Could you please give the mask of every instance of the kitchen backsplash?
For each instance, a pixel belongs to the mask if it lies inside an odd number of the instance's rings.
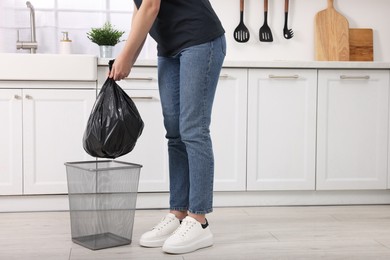
[[[288,40],[283,37],[284,13],[284,0],[269,0],[268,23],[272,31],[274,42],[268,43],[259,41],[259,30],[264,21],[263,0],[245,0],[244,21],[250,32],[250,40],[245,43],[237,43],[233,37],[233,32],[239,23],[239,0],[210,0],[221,19],[226,31],[228,46],[227,60],[250,61],[287,60],[314,61],[314,17],[317,12],[326,8],[327,0],[290,0],[289,17],[288,27],[294,29],[294,37]],[[38,53],[57,53],[62,31],[68,31],[73,44],[73,53],[98,54],[98,47],[86,38],[86,32],[92,27],[100,27],[106,20],[110,20],[118,29],[127,31],[122,39],[126,39],[131,20],[132,10],[132,0],[30,0],[36,9],[37,38],[39,47]],[[386,0],[335,0],[335,8],[348,19],[350,28],[372,28],[374,32],[374,61],[390,61],[390,31],[387,26],[390,22],[390,16],[388,12],[390,8],[390,1]],[[28,40],[30,36],[29,27],[29,13],[24,0],[0,0],[0,52],[26,52],[16,50],[17,29],[20,29],[20,40]],[[146,46],[141,54],[142,59],[155,59],[156,53],[156,44],[152,39],[148,39]],[[124,44],[120,42],[114,50],[115,56]]]

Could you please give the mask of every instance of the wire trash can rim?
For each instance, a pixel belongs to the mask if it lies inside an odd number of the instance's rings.
[[[112,160],[97,160],[95,161],[84,161],[68,162],[64,163],[64,165],[87,171],[93,172],[102,171],[106,171],[119,170],[137,168],[142,168],[143,166],[139,164],[132,163],[120,161]],[[101,168],[85,168],[79,165],[86,164],[98,164],[100,163],[113,163],[122,164],[122,166],[107,167]]]

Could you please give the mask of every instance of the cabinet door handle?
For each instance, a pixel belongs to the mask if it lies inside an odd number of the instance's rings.
[[[138,96],[136,97],[131,97],[131,99],[136,100],[151,100],[155,99],[151,96]]]
[[[225,79],[229,78],[229,75],[227,74],[221,74],[219,77],[223,79]]]
[[[301,77],[298,75],[274,75],[270,74],[269,77],[271,79],[298,79]]]
[[[153,77],[128,77],[124,78],[124,80],[135,81],[153,81]]]
[[[355,76],[341,75],[340,78],[341,80],[352,79],[362,80],[366,80],[370,79],[370,76],[369,75],[361,76]]]
[[[27,94],[25,96],[26,99],[32,100],[33,98],[33,97]]]
[[[21,96],[15,94],[14,97],[14,99],[19,100],[23,99],[22,98]]]

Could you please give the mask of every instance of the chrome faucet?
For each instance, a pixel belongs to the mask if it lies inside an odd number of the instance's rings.
[[[35,11],[33,6],[28,0],[26,3],[27,6],[30,10],[30,21],[31,37],[31,41],[20,41],[19,38],[19,31],[18,29],[17,36],[17,40],[16,45],[17,49],[30,49],[30,53],[36,53],[36,50],[38,46],[36,39],[36,35],[35,16]]]

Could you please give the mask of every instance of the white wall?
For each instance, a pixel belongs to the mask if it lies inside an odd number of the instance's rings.
[[[289,40],[284,39],[282,34],[284,21],[284,0],[269,0],[269,24],[273,32],[274,42],[270,43],[259,42],[259,30],[263,22],[263,0],[245,0],[245,23],[251,34],[251,40],[247,43],[241,44],[234,41],[233,32],[239,22],[239,0],[210,0],[225,27],[228,44],[227,60],[249,61],[290,60],[310,61],[314,59],[314,17],[317,12],[326,8],[327,0],[290,0],[289,28],[294,30],[295,36]],[[107,14],[105,9],[101,7],[107,0],[96,0],[89,6],[82,5],[83,1],[75,0],[30,0],[37,8],[37,35],[39,47],[38,52],[45,53],[57,53],[62,30],[69,31],[73,42],[75,53],[98,54],[98,47],[90,42],[85,36],[90,26],[98,26],[104,23],[105,17],[110,17],[117,29],[126,30],[130,27],[131,11],[131,0],[109,0],[110,5],[114,4],[121,7],[114,8],[113,13]],[[390,0],[334,0],[336,9],[348,19],[351,28],[374,28],[374,61],[390,61]],[[28,40],[29,13],[25,5],[25,0],[0,0],[0,52],[27,52],[23,50],[16,51],[16,29],[21,28],[21,40]],[[72,1],[72,9],[76,10],[81,9],[86,10],[81,19],[73,19],[70,10],[64,13],[63,19],[59,19],[47,6],[54,6],[55,2],[60,9],[62,3],[66,3]],[[144,59],[156,59],[156,47],[154,41],[149,40],[140,57]],[[123,45],[121,42],[114,50],[114,54],[117,54]],[[53,21],[57,21],[56,26],[52,27]],[[97,13],[93,13],[96,10],[102,10]],[[123,38],[127,37],[127,32]]]
[[[284,0],[269,0],[269,13],[268,24],[270,25],[274,38],[274,42],[270,43],[259,42],[259,30],[263,23],[263,1],[259,0],[246,0],[245,5],[244,22],[250,31],[251,35],[249,42],[244,44],[235,42],[233,38],[233,32],[235,28],[239,23],[239,0],[210,0],[220,17],[225,28],[228,41],[228,60],[248,60],[252,61],[261,60],[299,60],[310,61],[314,60],[314,18],[316,13],[321,10],[326,8],[327,4],[327,0],[290,0],[289,27],[293,29],[295,36],[289,40],[284,39],[283,35],[284,15]],[[334,0],[335,9],[348,19],[351,28],[373,28],[374,32],[374,61],[390,61],[390,0]]]

